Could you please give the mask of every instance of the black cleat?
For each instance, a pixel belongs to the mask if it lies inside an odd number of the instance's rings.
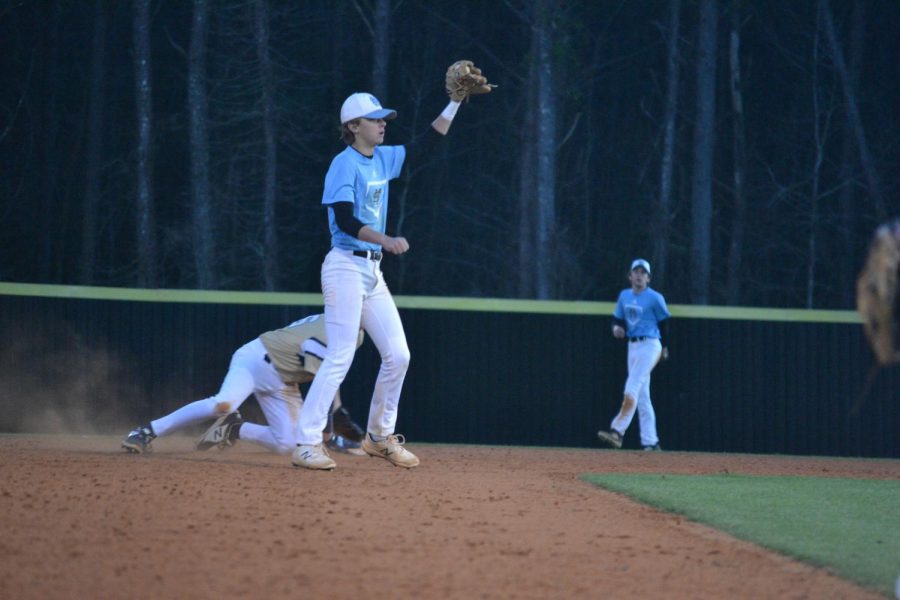
[[[325,444],[328,449],[338,452],[361,456],[365,456],[365,452],[363,451],[359,442],[355,442],[340,435],[334,434]]]
[[[157,437],[152,431],[150,425],[139,427],[131,431],[128,435],[122,442],[121,446],[129,452],[134,453],[143,453],[152,452],[152,448],[151,441]]]
[[[608,431],[604,430],[598,431],[598,437],[600,441],[616,449],[621,448],[623,439],[621,434],[617,431],[613,429]]]
[[[218,418],[208,430],[203,435],[196,445],[196,450],[200,451],[204,451],[216,446],[222,449],[232,446],[239,438],[239,431],[240,427],[244,422],[239,412],[235,411]]]
[[[359,444],[365,436],[365,432],[358,424],[354,422],[346,408],[342,406],[332,416],[334,433],[348,440]]]

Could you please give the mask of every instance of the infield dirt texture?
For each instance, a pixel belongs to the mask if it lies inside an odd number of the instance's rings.
[[[0,436],[0,597],[5,598],[360,598],[817,598],[884,598],[822,570],[787,558],[674,515],[663,513],[580,480],[584,472],[722,473],[899,479],[900,463],[894,461],[593,450],[426,445],[409,444],[422,460],[421,467],[407,472],[375,458],[335,455],[339,467],[332,473],[293,469],[288,458],[269,454],[245,444],[228,451],[193,452],[191,438],[157,439],[155,454],[130,455],[120,451],[118,436]]]

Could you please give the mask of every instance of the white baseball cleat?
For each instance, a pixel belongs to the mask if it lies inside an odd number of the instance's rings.
[[[335,460],[331,459],[322,443],[315,445],[299,445],[294,451],[292,455],[292,465],[299,467],[316,470],[333,470],[336,466]]]
[[[383,458],[387,460],[396,466],[407,468],[413,468],[420,464],[419,458],[403,447],[405,440],[404,435],[390,435],[385,440],[380,442],[372,440],[371,434],[367,434],[363,440],[361,445],[363,450],[371,456]]]

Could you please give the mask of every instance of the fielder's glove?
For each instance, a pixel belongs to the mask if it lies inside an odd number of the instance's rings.
[[[333,421],[333,426],[335,434],[354,442],[360,443],[365,436],[365,432],[352,418],[346,408],[342,406],[330,416]]]
[[[898,293],[898,265],[900,265],[900,218],[878,228],[873,236],[866,264],[860,273],[857,282],[857,308],[862,317],[865,334],[879,363],[884,366],[900,362],[900,300]]]
[[[452,101],[461,102],[471,96],[490,92],[495,85],[489,83],[479,68],[474,65],[472,61],[466,60],[459,60],[449,67],[446,74],[446,90]]]

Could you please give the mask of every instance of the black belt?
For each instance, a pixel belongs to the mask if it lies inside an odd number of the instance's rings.
[[[639,337],[632,337],[628,338],[630,343],[631,342],[638,342],[643,341],[647,339],[652,339],[648,336],[641,336]]]
[[[370,259],[374,261],[380,261],[382,258],[382,251],[375,251],[355,250],[352,255],[356,256]]]

